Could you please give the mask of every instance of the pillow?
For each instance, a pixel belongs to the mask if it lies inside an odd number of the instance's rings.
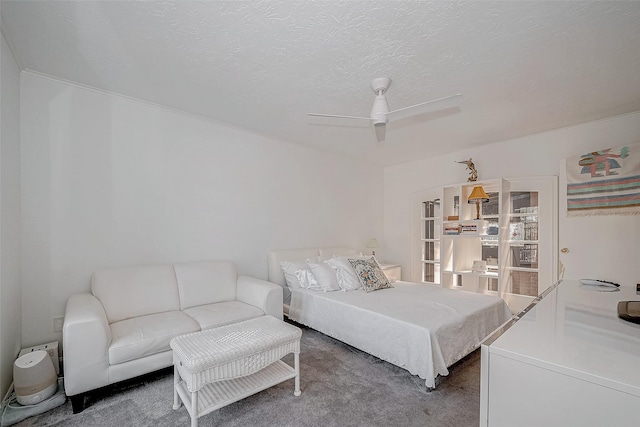
[[[309,266],[313,275],[317,281],[322,291],[328,292],[333,291],[337,291],[341,289],[338,283],[336,270],[335,270],[329,265],[325,261],[320,263],[308,263]]]
[[[308,265],[306,268],[297,270],[295,274],[302,286],[304,288],[312,290],[322,290],[318,282],[313,273]]]
[[[342,291],[349,291],[359,289],[361,286],[360,281],[348,259],[343,257],[334,257],[324,262],[336,270],[337,281]]]
[[[360,259],[350,258],[348,259],[359,279],[363,289],[367,292],[371,292],[380,289],[393,288],[388,279],[373,256],[367,259]]]
[[[280,262],[285,278],[288,287],[292,289],[301,288],[307,288],[319,285],[318,284],[309,267],[307,262],[312,260],[296,260],[294,261],[284,261]]]

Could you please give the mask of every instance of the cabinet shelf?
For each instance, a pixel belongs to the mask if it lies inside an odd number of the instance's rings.
[[[498,276],[498,272],[484,271],[486,272],[475,271],[469,270],[466,270],[462,271],[454,272],[454,274],[469,274],[478,276],[483,277],[497,278]]]
[[[507,266],[506,265],[505,270],[513,271],[530,272],[538,272],[539,270],[539,268],[529,267],[519,267]]]
[[[462,233],[460,234],[445,234],[441,235],[444,237],[451,238],[483,238],[494,236],[496,235],[480,234]]]
[[[494,277],[498,277],[498,272],[486,271],[484,272],[468,270],[444,270],[441,272],[448,274],[454,274],[463,275],[471,274],[479,276]]]

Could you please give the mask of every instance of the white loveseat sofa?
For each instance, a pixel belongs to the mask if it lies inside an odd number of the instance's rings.
[[[97,271],[93,274],[90,293],[73,294],[67,301],[63,331],[63,352],[65,393],[71,398],[74,413],[82,411],[85,405],[85,392],[173,365],[169,343],[174,336],[212,328],[269,314],[282,320],[282,288],[277,285],[247,276],[238,276],[233,261],[212,261],[207,262],[141,266]]]

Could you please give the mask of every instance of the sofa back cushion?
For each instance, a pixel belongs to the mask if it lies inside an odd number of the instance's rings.
[[[172,264],[165,264],[100,270],[95,272],[92,279],[92,292],[100,301],[104,307],[109,323],[136,317],[180,309],[178,289],[174,270]]]
[[[237,279],[237,275],[235,264],[231,261],[208,261],[206,262],[187,263],[175,264],[174,266],[180,297],[180,309],[186,309],[191,307],[227,301],[232,301],[236,299]]]

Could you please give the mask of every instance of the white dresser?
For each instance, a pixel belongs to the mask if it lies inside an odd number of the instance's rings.
[[[550,288],[507,325],[487,338],[482,344],[480,425],[493,427],[506,426],[563,426],[597,427],[606,426],[640,426],[640,325],[624,321],[617,316],[618,301],[640,300],[634,286],[622,286],[618,292],[600,292],[586,289],[577,280],[564,280]]]

